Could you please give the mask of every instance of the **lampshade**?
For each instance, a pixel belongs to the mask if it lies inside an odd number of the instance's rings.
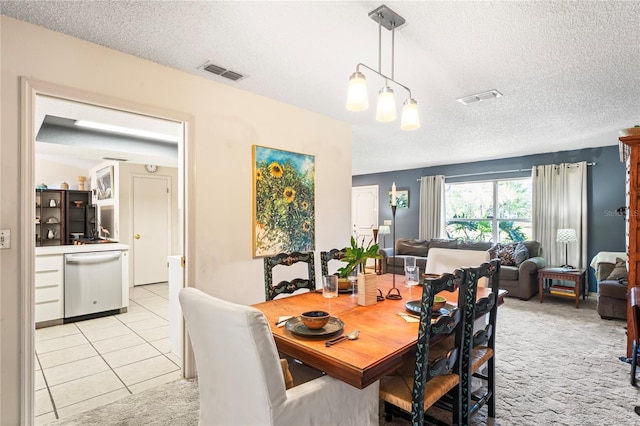
[[[558,229],[557,232],[557,242],[563,243],[567,243],[575,241],[577,241],[577,238],[575,229]]]
[[[368,96],[365,75],[357,71],[350,76],[348,89],[346,109],[352,111],[362,111],[368,109]]]
[[[401,130],[415,130],[420,128],[419,114],[418,113],[417,103],[414,99],[410,98],[404,102],[401,120]]]
[[[389,122],[395,120],[397,116],[396,111],[396,107],[395,98],[393,90],[390,87],[386,86],[381,89],[379,93],[376,114],[376,120],[382,122]]]
[[[381,235],[387,235],[391,233],[390,228],[390,226],[386,225],[380,225],[378,229],[378,234]]]

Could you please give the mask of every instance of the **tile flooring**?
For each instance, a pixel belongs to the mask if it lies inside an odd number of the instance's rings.
[[[130,288],[130,302],[127,313],[39,329],[36,330],[35,407],[36,424],[41,425],[107,404],[124,397],[180,378],[181,359],[171,352],[169,336],[169,322],[168,283],[161,283]]]

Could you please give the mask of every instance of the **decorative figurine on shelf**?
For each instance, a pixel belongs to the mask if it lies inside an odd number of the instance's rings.
[[[85,186],[86,178],[85,176],[79,176],[77,177],[78,181],[78,190],[82,191],[85,190]]]
[[[60,189],[64,190],[68,190],[69,188],[69,186],[67,182],[62,182],[60,186]]]
[[[44,190],[48,189],[48,186],[44,183],[43,183],[39,185],[35,188],[39,189]]]
[[[49,227],[47,234],[47,239],[54,239],[56,235],[57,232],[54,230],[50,228]]]

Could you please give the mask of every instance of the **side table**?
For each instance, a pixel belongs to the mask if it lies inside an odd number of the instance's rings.
[[[557,267],[546,267],[538,270],[539,290],[539,299],[542,304],[545,293],[548,287],[548,294],[564,297],[571,297],[575,299],[576,309],[579,309],[580,296],[582,293],[583,300],[586,299],[585,276],[586,269],[569,269]],[[572,281],[574,284],[573,288],[557,284],[556,285],[550,284],[546,286],[546,280]]]

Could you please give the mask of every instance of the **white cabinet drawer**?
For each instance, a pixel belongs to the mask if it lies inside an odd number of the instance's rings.
[[[63,307],[63,303],[59,302],[50,302],[46,303],[35,303],[35,321],[36,323],[58,319],[62,319],[64,315]]]
[[[63,255],[53,255],[51,256],[35,256],[35,269],[36,273],[46,271],[63,271]]]
[[[35,304],[35,323],[60,319],[64,318],[64,270],[63,255],[51,255],[47,256],[35,256],[35,280],[34,284],[35,290],[34,294]]]

